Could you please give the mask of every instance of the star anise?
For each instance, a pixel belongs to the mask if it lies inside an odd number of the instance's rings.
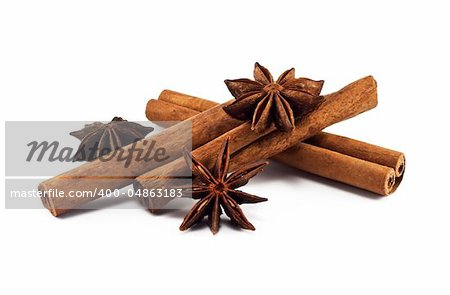
[[[222,146],[213,171],[208,170],[204,165],[191,156],[189,152],[184,153],[185,159],[189,166],[192,162],[192,171],[196,178],[194,183],[191,188],[192,198],[196,199],[200,199],[193,207],[184,219],[179,230],[186,230],[196,223],[200,222],[207,214],[209,217],[210,228],[213,234],[218,232],[222,208],[229,218],[243,229],[255,230],[254,226],[248,221],[238,204],[247,203],[256,203],[268,200],[263,198],[240,191],[235,189],[244,185],[254,176],[261,171],[268,163],[262,162],[249,165],[239,169],[229,175],[230,152],[229,145],[229,137]]]
[[[154,130],[152,127],[146,127],[134,122],[130,122],[119,117],[114,117],[111,122],[106,124],[99,122],[95,122],[91,124],[86,124],[84,128],[80,130],[72,132],[69,134],[81,140],[79,147],[74,157],[74,161],[91,161],[95,159],[134,142],[141,139]]]
[[[255,63],[254,76],[255,81],[248,79],[225,80],[225,83],[236,101],[223,108],[229,115],[237,119],[252,121],[252,130],[260,132],[271,126],[273,122],[278,130],[285,131],[292,131],[295,127],[295,120],[311,110],[321,102],[322,98],[320,94],[324,81],[316,81],[305,78],[295,78],[295,68],[286,71],[275,81],[269,71],[258,63]]]

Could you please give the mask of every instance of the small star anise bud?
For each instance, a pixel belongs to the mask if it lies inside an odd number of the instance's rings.
[[[236,119],[252,121],[252,130],[259,132],[267,129],[274,123],[277,129],[284,131],[292,131],[295,127],[295,120],[311,110],[323,100],[320,94],[324,81],[316,81],[305,78],[295,78],[295,68],[286,71],[275,81],[269,71],[257,62],[254,69],[254,80],[247,79],[225,80],[225,83],[236,101],[224,108],[225,112]]]
[[[184,153],[185,158],[188,165],[192,165],[192,171],[196,178],[194,183],[191,188],[192,198],[200,200],[193,207],[186,216],[180,227],[182,231],[186,230],[203,219],[207,215],[209,216],[210,228],[213,234],[217,233],[219,229],[220,217],[223,208],[224,212],[231,220],[244,229],[255,230],[254,226],[248,221],[238,204],[247,203],[256,203],[266,201],[268,199],[255,196],[235,189],[244,185],[254,176],[261,171],[269,163],[265,162],[256,163],[241,168],[229,175],[230,152],[229,145],[229,138],[227,138],[220,151],[215,166],[214,171],[211,171],[187,152]]]

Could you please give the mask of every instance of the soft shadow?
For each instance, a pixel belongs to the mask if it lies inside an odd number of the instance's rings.
[[[251,183],[255,184],[262,183],[268,183],[282,179],[285,183],[286,182],[294,184],[298,184],[300,178],[298,176],[298,172],[302,172],[300,170],[278,163],[274,161],[270,161],[270,163],[263,171],[263,172],[259,174],[255,177],[251,179]]]
[[[179,218],[183,214],[182,218],[192,206],[194,201],[190,198],[184,198],[176,199],[172,201],[167,204],[166,208],[162,208],[152,212],[142,205],[137,197],[131,198],[127,196],[121,196],[116,198],[114,197],[105,197],[94,200],[57,217],[62,219],[66,218],[70,218],[82,214],[88,214],[88,213],[103,209],[123,209],[127,210],[132,209],[140,209],[145,210],[151,214],[156,216],[161,215],[174,215],[174,217]],[[187,211],[184,213],[179,213],[180,211],[182,212]]]
[[[58,219],[64,219],[71,218],[75,216],[77,216],[81,214],[86,214],[94,211],[98,211],[100,209],[79,209],[75,208],[68,212],[64,213],[61,215],[57,216]]]
[[[350,193],[362,197],[374,200],[382,199],[384,197],[373,193],[332,180],[305,172],[273,161],[270,164],[263,172],[250,181],[254,184],[263,183],[268,183],[282,179],[285,182],[300,185],[302,181],[306,180],[314,182]],[[86,214],[90,212],[118,206],[131,202],[136,202],[136,209],[141,208],[148,211],[150,215],[158,216],[163,215],[179,219],[184,217],[192,206],[192,200],[178,200],[177,208],[160,209],[154,212],[151,212],[139,204],[139,200],[136,198],[123,197],[125,198],[100,198],[86,205],[87,208],[80,207],[57,217],[62,219],[69,218],[82,214]],[[221,224],[226,224],[233,229],[241,231],[241,228],[232,222],[226,219],[221,219]],[[209,225],[207,223],[207,217],[201,222],[192,228],[194,231],[198,227],[202,228]]]
[[[144,208],[139,204],[139,200],[136,198],[130,198],[125,196],[123,197],[117,197],[119,198],[110,197],[100,198],[79,207],[71,210],[57,217],[61,219],[70,218],[82,214],[86,214],[100,210],[105,209],[111,208],[118,207],[117,209],[135,209]],[[134,204],[126,208],[121,208],[119,207],[127,204]]]
[[[188,211],[183,209],[158,209],[157,211],[151,212],[149,211],[151,210],[147,210],[149,213],[150,214],[154,216],[159,216],[164,215],[165,217],[169,216],[177,219],[184,218]]]
[[[228,219],[221,219],[221,228],[224,225],[229,228],[235,231],[244,232],[252,232],[251,230],[247,230],[242,228],[237,224],[231,220],[227,218]]]
[[[182,232],[194,231],[193,232],[197,231],[201,231],[206,230],[210,231],[208,220],[207,218],[203,218],[203,220],[195,224],[191,227],[185,231]]]
[[[272,161],[271,161],[269,166],[265,169],[263,173],[252,179],[252,183],[256,184],[261,183],[269,183],[272,181],[277,181],[281,179],[288,182],[297,184],[303,180],[307,180],[319,183],[319,184],[335,188],[362,197],[374,200],[382,199],[384,197],[374,193],[361,189],[342,183],[306,172]]]

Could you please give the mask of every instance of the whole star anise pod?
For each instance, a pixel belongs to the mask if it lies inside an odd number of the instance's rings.
[[[72,132],[69,134],[81,140],[79,147],[74,157],[74,161],[92,161],[111,152],[116,150],[145,137],[149,133],[155,129],[151,127],[146,127],[134,122],[130,122],[119,117],[114,117],[111,122],[105,124],[100,122],[95,122],[90,124],[86,124],[84,128],[80,130]]]
[[[229,137],[222,146],[213,171],[208,170],[204,165],[191,156],[189,152],[184,152],[185,159],[189,166],[192,162],[192,171],[196,178],[191,188],[192,198],[196,199],[200,199],[189,212],[180,226],[180,230],[186,230],[196,223],[200,222],[204,216],[209,215],[210,229],[214,235],[218,232],[222,208],[229,218],[243,229],[255,230],[254,226],[248,221],[238,204],[247,203],[256,203],[266,201],[268,199],[255,196],[235,189],[244,185],[254,176],[261,171],[268,163],[262,162],[249,165],[239,169],[229,175],[230,152],[229,145]]]
[[[286,71],[275,81],[269,71],[258,63],[255,63],[254,76],[255,81],[248,79],[225,80],[225,83],[231,93],[237,100],[223,109],[230,115],[236,119],[252,121],[252,130],[259,132],[269,128],[273,122],[278,130],[285,131],[292,131],[295,127],[295,120],[311,110],[321,102],[322,98],[320,94],[324,81],[316,81],[305,78],[295,78],[295,68]]]

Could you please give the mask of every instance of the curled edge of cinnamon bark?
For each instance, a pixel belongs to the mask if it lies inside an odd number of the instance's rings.
[[[371,76],[367,76],[349,84],[340,90],[331,94],[325,95],[323,102],[312,112],[303,117],[292,132],[281,132],[272,128],[263,134],[256,135],[252,131],[248,122],[231,130],[219,137],[193,151],[192,154],[208,167],[214,163],[209,151],[216,149],[218,142],[229,136],[231,140],[232,153],[231,170],[247,163],[270,158],[308,138],[312,137],[328,126],[355,116],[376,107],[377,103],[377,87],[375,79]],[[180,168],[180,161],[176,160],[168,164],[153,170],[136,178],[134,185],[135,189],[169,188],[170,184],[169,177],[177,174]],[[141,201],[153,212],[163,207],[170,199],[145,198]]]

